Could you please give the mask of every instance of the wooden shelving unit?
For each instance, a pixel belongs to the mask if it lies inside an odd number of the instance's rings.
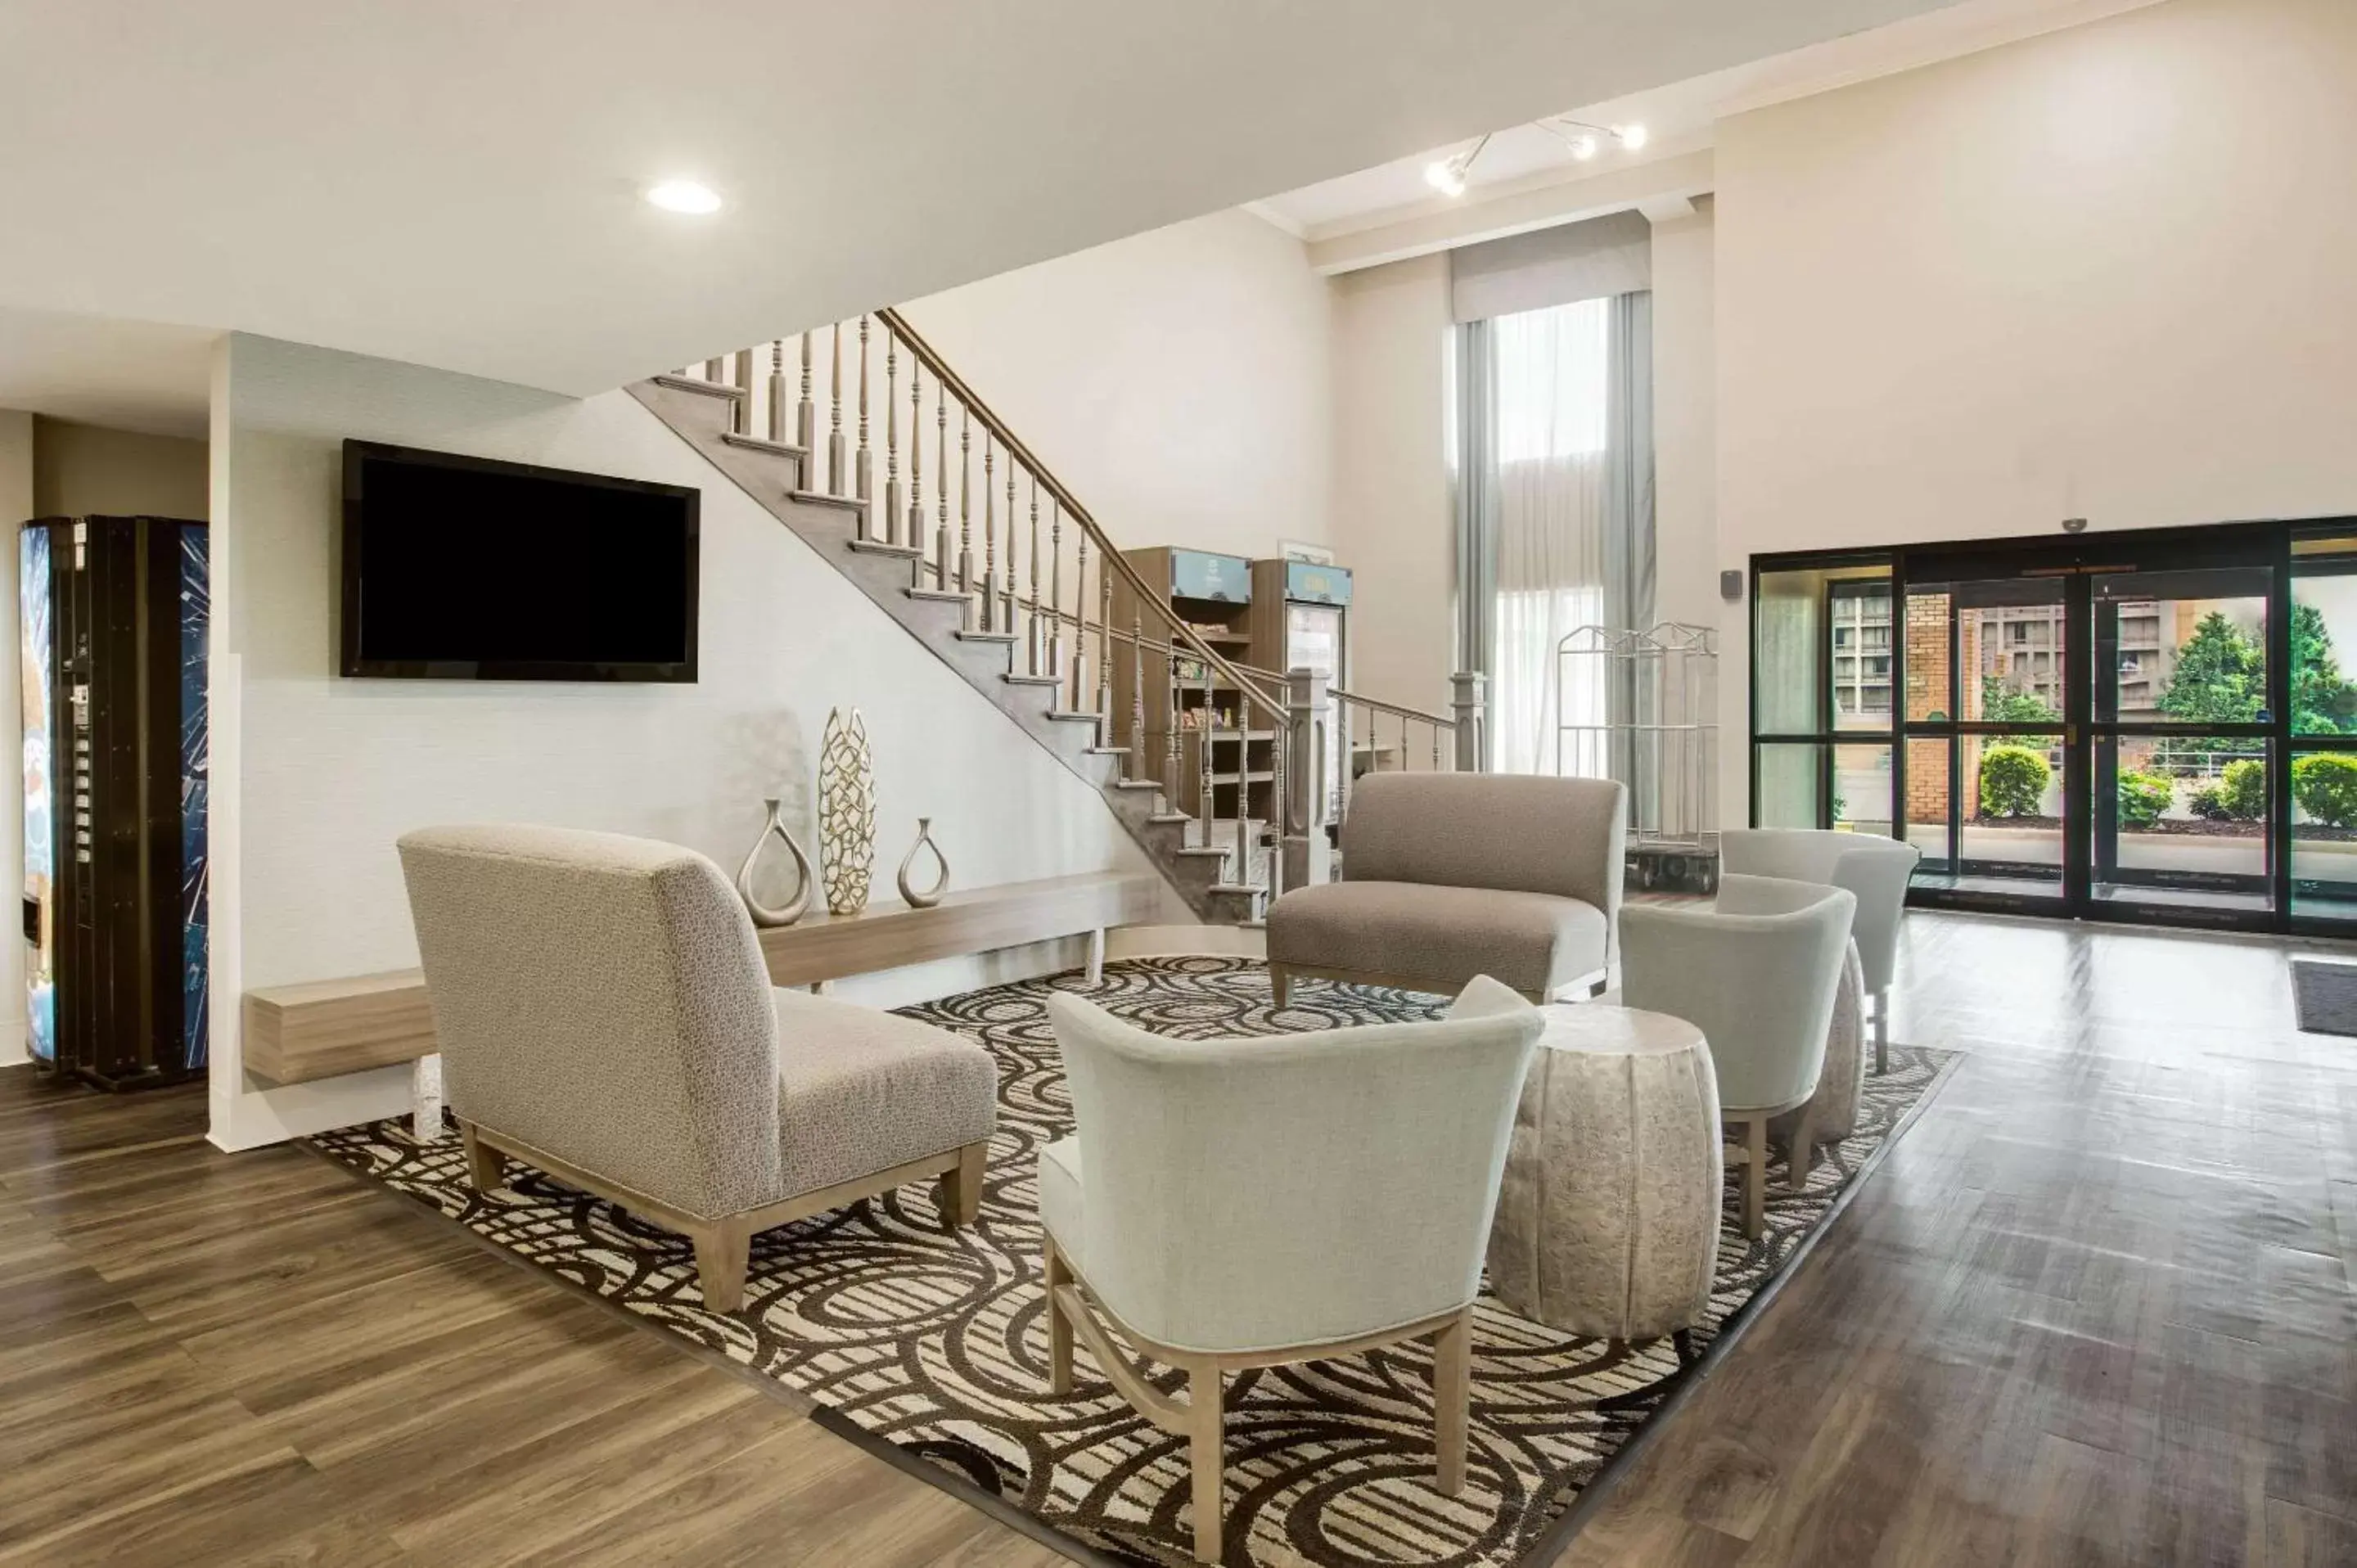
[[[1179,741],[1178,788],[1173,807],[1200,817],[1204,736],[1211,735],[1213,813],[1230,821],[1237,814],[1240,788],[1253,817],[1273,816],[1275,734],[1265,714],[1255,713],[1250,736],[1238,734],[1242,693],[1215,675],[1207,692],[1200,661],[1180,655],[1176,688],[1167,660],[1155,653],[1145,668],[1143,747],[1136,765],[1144,778],[1164,778],[1174,724]],[[1157,545],[1124,553],[1155,594],[1158,607],[1178,617],[1222,656],[1245,661],[1252,645],[1252,564],[1243,558]],[[1114,702],[1113,745],[1132,746],[1136,689],[1135,651],[1116,641],[1113,660]],[[1122,632],[1141,622],[1148,639],[1160,639],[1168,624],[1155,609],[1142,607],[1125,582],[1116,579],[1113,598],[1114,625]],[[1206,724],[1207,713],[1220,716],[1217,725]]]

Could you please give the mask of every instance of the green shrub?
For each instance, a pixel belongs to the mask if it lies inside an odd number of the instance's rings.
[[[2211,821],[2230,821],[2232,814],[2225,803],[2222,785],[2212,784],[2196,789],[2188,799],[2188,809],[2193,816]]]
[[[2174,800],[2173,781],[2164,776],[2124,768],[2117,774],[2118,816],[2120,826],[2134,830],[2147,829],[2158,822]]]
[[[2013,817],[2036,815],[2050,777],[2050,767],[2040,753],[2018,746],[2003,745],[1991,747],[1983,754],[1980,763],[1980,814],[1985,817]]]
[[[2357,757],[2336,754],[2315,754],[2297,759],[2293,767],[2293,795],[2298,806],[2313,820],[2331,828],[2345,828],[2357,824]]]
[[[2227,764],[2221,774],[2220,797],[2226,815],[2236,820],[2257,821],[2266,815],[2267,789],[2266,763],[2259,758],[2244,758]]]

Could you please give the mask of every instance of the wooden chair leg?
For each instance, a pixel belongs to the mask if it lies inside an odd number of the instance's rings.
[[[1804,1189],[1814,1161],[1814,1138],[1812,1107],[1803,1107],[1794,1130],[1788,1163],[1788,1189],[1798,1193]]]
[[[1766,1136],[1768,1118],[1764,1115],[1752,1115],[1745,1121],[1746,1153],[1747,1156],[1743,1199],[1743,1228],[1746,1238],[1756,1240],[1763,1232],[1767,1153]]]
[[[1469,1306],[1455,1321],[1433,1335],[1434,1380],[1437,1487],[1448,1496],[1460,1493],[1465,1477],[1469,1413],[1469,1376],[1471,1310]]]
[[[1059,1249],[1042,1227],[1043,1272],[1047,1294],[1049,1339],[1049,1377],[1051,1391],[1059,1396],[1071,1393],[1073,1384],[1072,1357],[1073,1337],[1072,1326],[1064,1315],[1057,1295],[1058,1288],[1073,1283],[1074,1277]]]
[[[741,1305],[749,1258],[749,1230],[743,1217],[729,1217],[697,1230],[692,1236],[705,1307],[715,1312],[734,1312]]]
[[[1196,1560],[1201,1563],[1219,1563],[1223,1558],[1223,1375],[1215,1363],[1200,1362],[1189,1367],[1189,1433],[1190,1455],[1192,1517]]]
[[[946,1228],[972,1227],[979,1219],[988,1148],[986,1139],[963,1146],[959,1151],[958,1165],[943,1174],[935,1196]]]
[[[1280,1009],[1287,1006],[1290,986],[1290,977],[1286,969],[1271,962],[1268,967],[1275,1007]]]
[[[479,1193],[489,1193],[504,1186],[503,1161],[499,1152],[482,1140],[473,1123],[463,1121],[460,1124],[462,1140],[471,1182]]]

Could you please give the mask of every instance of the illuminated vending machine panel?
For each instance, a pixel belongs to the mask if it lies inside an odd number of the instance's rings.
[[[202,1076],[207,1058],[206,706],[209,586],[205,525],[172,519],[94,517],[35,521],[20,533],[26,845],[24,911],[30,1046],[39,1066],[112,1090],[170,1083]]]

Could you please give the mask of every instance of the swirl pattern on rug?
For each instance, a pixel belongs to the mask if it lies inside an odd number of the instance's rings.
[[[1374,988],[1300,981],[1280,1014],[1258,961],[1182,956],[1112,963],[1096,987],[1076,973],[989,988],[902,1011],[984,1043],[998,1062],[1000,1112],[978,1225],[944,1232],[927,1183],[756,1236],[743,1306],[725,1316],[703,1308],[688,1241],[511,1161],[509,1188],[478,1195],[455,1136],[420,1145],[403,1119],[341,1130],[311,1140],[329,1158],[441,1211],[501,1248],[759,1376],[774,1379],[901,1450],[974,1485],[1116,1562],[1191,1563],[1187,1444],[1141,1419],[1081,1355],[1072,1396],[1049,1393],[1034,1174],[1038,1147],[1070,1132],[1070,1107],[1044,1003],[1054,990],[1078,991],[1136,1026],[1179,1038],[1266,1035],[1438,1015],[1437,998]],[[1455,1498],[1434,1488],[1429,1358],[1422,1342],[1234,1377],[1227,1399],[1228,1563],[1240,1568],[1361,1568],[1405,1563],[1493,1568],[1518,1563],[1676,1386],[1681,1362],[1670,1343],[1620,1347],[1571,1337],[1519,1317],[1485,1294],[1477,1310],[1468,1483]],[[1699,1348],[1781,1270],[1876,1148],[1938,1078],[1950,1054],[1893,1045],[1889,1073],[1867,1078],[1857,1134],[1825,1151],[1803,1192],[1789,1193],[1777,1169],[1761,1239],[1741,1237],[1731,1185],[1709,1319],[1694,1333]]]

